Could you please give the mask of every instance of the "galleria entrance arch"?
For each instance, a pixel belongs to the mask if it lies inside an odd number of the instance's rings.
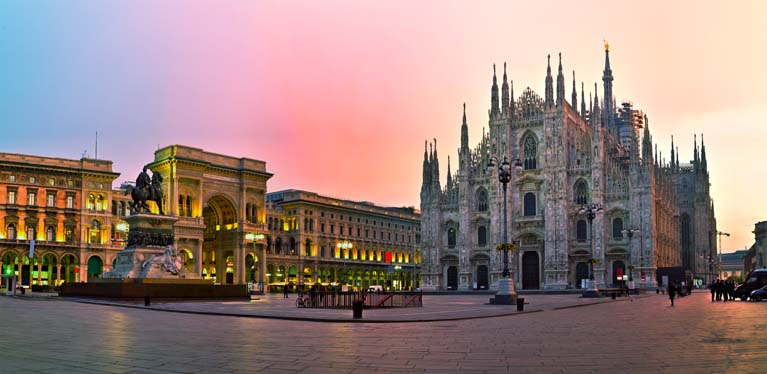
[[[188,252],[187,259],[191,262],[186,268],[198,275],[222,284],[246,284],[246,274],[252,274],[254,269],[247,269],[246,254],[252,253],[259,258],[264,258],[264,239],[267,235],[265,206],[266,182],[273,175],[266,171],[265,161],[246,158],[239,158],[208,152],[201,149],[179,145],[173,145],[156,150],[154,161],[146,165],[151,171],[160,173],[163,178],[164,207],[167,214],[179,217],[174,229],[177,248],[182,248]],[[258,268],[258,282],[264,282],[265,269]],[[265,261],[259,261],[259,266],[264,267]]]

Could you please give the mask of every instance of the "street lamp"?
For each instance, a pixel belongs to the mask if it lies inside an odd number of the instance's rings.
[[[590,269],[590,286],[587,292],[597,292],[596,282],[594,278],[594,271],[593,267],[596,262],[598,262],[598,259],[594,258],[595,248],[594,250],[593,229],[593,221],[597,214],[603,212],[603,207],[598,204],[592,204],[588,206],[583,206],[579,209],[578,213],[582,215],[586,215],[589,221],[590,231],[591,259],[589,259]]]
[[[634,234],[642,232],[641,231],[641,230],[637,228],[628,228],[630,229],[626,229],[622,230],[622,234],[626,235],[628,237],[629,241],[629,252],[631,252],[632,240]],[[640,265],[639,263],[640,272],[642,271],[643,263],[643,255],[640,250]],[[628,281],[633,282],[633,271],[629,274],[630,278]],[[640,280],[641,282],[641,277]]]
[[[721,237],[724,236],[730,236],[730,234],[725,232],[717,231],[717,235],[719,240],[719,247],[718,266],[717,277],[721,279],[722,263],[722,248],[721,241],[722,241]]]
[[[510,276],[508,257],[508,252],[516,249],[513,244],[508,243],[507,201],[506,195],[507,185],[511,179],[511,165],[504,156],[503,162],[498,167],[498,178],[503,187],[503,242],[497,248],[505,253],[503,257],[504,267],[502,273],[503,278],[499,280],[497,294],[496,292],[495,304],[515,304],[517,296],[514,286],[514,283]],[[488,174],[491,174],[499,158],[491,156],[488,162],[487,169]],[[516,170],[521,170],[522,166],[520,159],[515,159],[514,164]]]

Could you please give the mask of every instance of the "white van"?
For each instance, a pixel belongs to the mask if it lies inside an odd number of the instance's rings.
[[[383,291],[383,287],[380,285],[371,285],[367,290],[367,292],[374,293],[378,293]]]

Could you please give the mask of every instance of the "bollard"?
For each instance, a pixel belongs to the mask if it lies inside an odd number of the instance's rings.
[[[145,296],[144,300],[145,306],[150,306],[151,302],[150,303],[150,298],[147,294],[147,296]]]
[[[517,311],[522,312],[524,309],[524,305],[525,299],[523,298],[517,298],[516,304],[517,308]]]
[[[362,317],[363,306],[363,302],[361,301],[355,301],[352,303],[353,311],[353,319],[361,319]]]
[[[616,298],[616,293],[614,292],[612,292],[611,295],[612,300],[615,300]]]

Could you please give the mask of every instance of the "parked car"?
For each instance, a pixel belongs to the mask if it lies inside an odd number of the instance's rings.
[[[760,301],[764,299],[767,299],[767,285],[766,285],[761,288],[753,291],[751,292],[750,297],[752,301]]]
[[[739,298],[744,301],[748,299],[753,291],[757,290],[767,285],[767,269],[758,269],[751,272],[747,277],[745,282],[737,286],[732,293],[733,298]]]

